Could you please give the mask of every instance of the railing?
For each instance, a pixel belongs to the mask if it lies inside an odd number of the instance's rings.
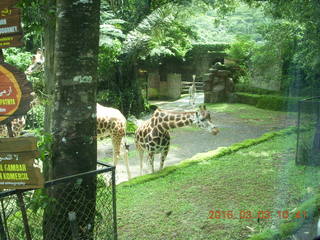
[[[0,228],[0,240],[7,240],[80,240],[84,239],[89,240],[117,240],[117,234],[116,207],[115,184],[115,167],[99,162],[99,169],[54,180],[46,182],[43,189],[17,190],[4,191],[0,193],[0,213],[1,217]],[[23,199],[18,199],[20,195]]]

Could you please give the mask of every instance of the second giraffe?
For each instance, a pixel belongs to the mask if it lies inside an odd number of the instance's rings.
[[[160,169],[162,169],[169,150],[170,142],[170,135],[169,130],[172,129],[194,124],[198,127],[202,128],[207,130],[214,135],[218,134],[219,132],[218,128],[215,127],[213,123],[211,113],[207,111],[205,105],[197,111],[187,112],[174,112],[163,110],[157,109],[154,113],[151,119],[148,120],[141,124],[136,131],[135,138],[135,144],[140,156],[140,175],[142,175],[143,163],[143,157],[145,150],[148,155],[149,164],[150,163],[152,172],[154,172],[154,154],[161,154]]]

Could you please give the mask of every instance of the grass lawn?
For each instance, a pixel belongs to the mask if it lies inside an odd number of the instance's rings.
[[[277,227],[282,219],[278,215],[277,211],[291,211],[303,201],[307,199],[315,193],[319,187],[320,171],[319,167],[311,167],[295,166],[294,161],[295,156],[296,134],[291,134],[284,136],[279,136],[259,144],[222,157],[192,165],[186,168],[181,168],[164,177],[143,183],[130,186],[120,184],[117,188],[118,227],[119,239],[179,239],[183,240],[192,239],[206,239],[219,240],[246,239],[251,235],[265,230],[273,226]],[[258,211],[271,212],[271,219],[244,219],[250,215],[257,217]],[[232,213],[232,219],[225,212],[218,218],[217,210]],[[208,218],[213,215],[213,220]]]
[[[235,103],[231,104],[225,103],[219,103],[217,104],[206,104],[207,108],[215,112],[228,113],[241,119],[250,123],[261,125],[271,124],[280,120],[282,121],[289,118],[293,119],[297,119],[297,113],[292,113],[262,109],[250,105]]]

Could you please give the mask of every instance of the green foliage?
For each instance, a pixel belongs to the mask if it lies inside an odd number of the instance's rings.
[[[268,109],[278,111],[288,110],[293,111],[297,111],[297,104],[300,99],[301,101],[301,98],[288,97],[285,97],[277,95],[263,95],[244,93],[238,93],[240,92],[236,93],[237,99],[238,102],[248,104],[255,106],[259,108]]]
[[[26,129],[33,129],[37,128],[42,129],[44,128],[45,108],[45,106],[41,104],[37,104],[34,106],[28,111],[27,116],[26,125]]]
[[[128,120],[127,122],[127,126],[126,130],[128,134],[129,133],[134,134],[137,128],[137,125],[133,122]]]
[[[39,128],[35,129],[34,128],[33,132],[37,138],[37,146],[39,150],[40,153],[40,157],[41,161],[46,162],[47,159],[51,157],[52,152],[51,151],[52,135],[46,132],[42,129],[37,129]]]
[[[226,51],[228,58],[230,58],[234,63],[229,64],[234,68],[233,74],[234,82],[236,83],[240,82],[241,83],[248,84],[251,80],[251,73],[249,70],[250,63],[250,59],[256,48],[256,43],[249,38],[251,37],[244,35],[240,36],[237,36],[236,39],[230,46]]]
[[[251,38],[245,35],[241,35],[236,37],[236,41],[231,44],[230,48],[226,50],[226,52],[231,59],[235,61],[239,64],[248,64],[248,62],[256,46],[255,47],[255,42],[250,39]]]
[[[235,91],[237,92],[241,92],[254,94],[265,95],[278,95],[281,93],[276,91],[271,90],[258,88],[254,87],[251,86],[246,84],[242,84],[240,83],[235,85]]]
[[[116,93],[117,89],[111,89],[109,90],[101,90],[98,92],[97,99],[98,102],[103,103],[109,106],[113,106],[114,108],[118,108],[121,106],[122,102],[120,94]]]
[[[139,53],[138,57],[143,60],[148,59],[154,59],[158,62],[160,58],[167,56],[183,57],[191,47],[190,37],[194,36],[192,29],[183,22],[186,16],[181,10],[173,5],[166,5],[154,11],[148,16],[132,31],[128,35],[124,44],[124,51],[128,53],[132,52],[133,50]]]
[[[42,37],[44,29],[45,18],[49,12],[45,12],[45,1],[41,0],[20,0],[17,5],[19,7],[23,10],[22,13],[22,18],[24,34],[24,39],[26,43],[25,49],[32,51],[42,45]],[[50,10],[54,12],[54,9]]]
[[[262,9],[254,9],[250,8],[245,4],[237,3],[231,4],[230,1],[222,3],[226,5],[231,5],[228,11],[222,11],[217,7],[209,9],[205,6],[204,9],[201,13],[198,9],[198,14],[194,17],[190,18],[188,21],[193,27],[198,36],[199,37],[193,41],[199,43],[212,43],[219,42],[230,43],[234,41],[237,35],[248,35],[252,39],[256,41],[261,41],[261,36],[258,32],[258,26],[266,21],[266,18],[263,14]]]
[[[8,48],[4,50],[5,63],[6,62],[15,66],[19,69],[19,70],[24,72],[31,63],[32,54],[29,52],[27,52],[20,48]]]

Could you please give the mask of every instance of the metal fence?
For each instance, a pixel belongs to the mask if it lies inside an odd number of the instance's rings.
[[[116,210],[115,187],[115,168],[106,164],[99,163],[100,169],[46,182],[44,189],[30,190],[13,190],[0,193],[0,240],[84,240],[117,240],[117,234]],[[82,184],[89,179],[94,184]],[[54,195],[59,197],[56,199],[51,197]]]
[[[298,126],[297,139],[296,162],[297,164],[310,165],[320,165],[320,97],[314,97],[299,101],[298,106]]]

